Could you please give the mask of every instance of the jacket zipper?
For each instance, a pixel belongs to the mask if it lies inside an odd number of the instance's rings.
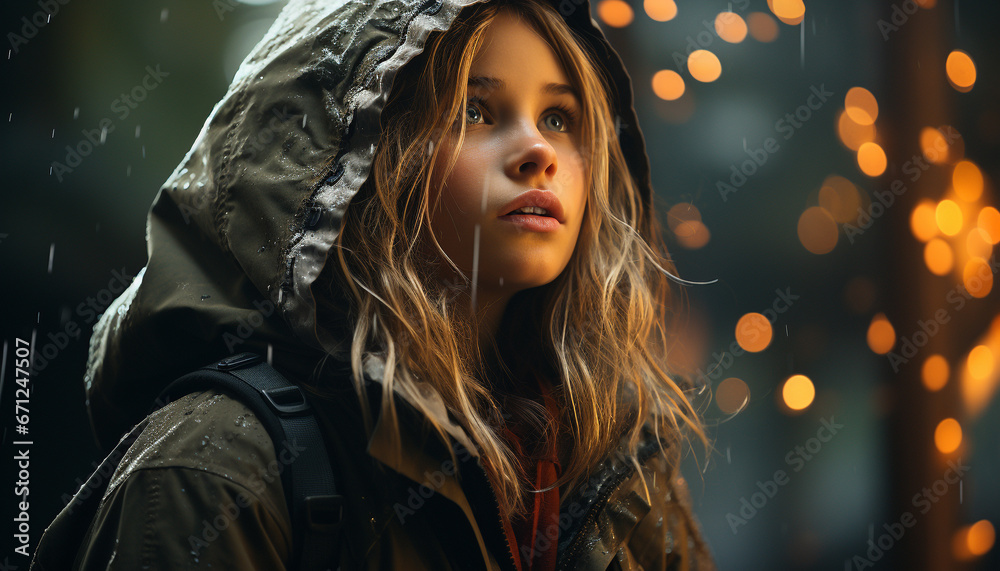
[[[504,542],[507,547],[508,562],[510,563],[510,569],[515,571],[521,569],[514,558],[515,556],[513,548],[510,543],[510,539],[507,535],[500,506],[499,499],[492,485],[484,468],[479,465],[479,473],[483,476],[486,486],[489,490],[492,497],[498,524],[499,522],[500,531],[504,538]]]
[[[573,560],[583,545],[583,535],[589,524],[596,520],[597,515],[610,497],[626,479],[634,473],[634,466],[628,464],[622,472],[604,488],[588,511],[577,535],[567,547],[561,559],[556,565],[556,571],[562,571],[568,568],[569,562]],[[637,461],[643,465],[657,450],[658,446],[652,446],[648,452],[637,455]]]

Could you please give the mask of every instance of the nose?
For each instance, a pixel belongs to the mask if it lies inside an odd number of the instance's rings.
[[[538,130],[530,121],[525,121],[512,136],[510,144],[513,150],[506,166],[507,175],[514,180],[522,180],[526,182],[550,180],[555,177],[558,168],[557,153],[554,147]]]

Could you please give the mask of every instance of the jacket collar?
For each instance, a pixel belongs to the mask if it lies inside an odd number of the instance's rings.
[[[485,561],[490,561],[490,550],[498,557],[504,553],[509,553],[496,495],[483,467],[481,457],[464,430],[442,413],[436,418],[445,427],[461,464],[457,471],[452,464],[446,448],[433,435],[421,440],[421,414],[402,393],[396,392],[398,430],[386,415],[380,415],[368,444],[369,455],[417,484],[426,486],[455,503],[466,516],[475,533]],[[633,466],[622,453],[626,440],[623,436],[616,453],[597,466],[588,479],[561,502],[557,568],[564,569],[573,561],[573,569],[587,561],[585,568],[605,569],[616,551],[638,523],[652,509]],[[379,387],[369,393],[371,399],[380,399],[383,380],[380,357],[370,356],[364,367],[370,387]],[[644,430],[644,437],[639,449],[638,460],[641,466],[660,451],[652,431]],[[500,562],[502,568],[514,571],[514,561]],[[456,476],[458,470],[468,477],[461,484]],[[440,408],[431,408],[437,414],[445,410],[442,401]]]

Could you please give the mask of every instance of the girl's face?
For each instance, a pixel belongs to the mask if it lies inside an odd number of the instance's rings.
[[[445,181],[433,180],[431,195],[431,226],[445,253],[470,277],[475,275],[480,291],[512,294],[523,289],[544,285],[555,279],[567,265],[577,242],[587,198],[584,160],[580,152],[582,141],[574,117],[581,115],[582,105],[556,55],[530,25],[519,21],[518,16],[504,10],[493,21],[471,67],[468,90],[467,131],[454,168]],[[518,205],[513,202],[534,190],[558,202],[547,206],[548,216],[506,216]],[[442,150],[442,156],[452,150],[450,139]],[[440,173],[444,165],[443,157],[434,172]]]

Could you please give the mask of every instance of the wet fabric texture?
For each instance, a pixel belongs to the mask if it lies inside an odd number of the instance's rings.
[[[653,435],[646,432],[640,460],[649,494],[634,467],[616,452],[595,468],[587,482],[566,497],[540,495],[530,523],[504,522],[477,451],[435,391],[395,395],[403,442],[381,417],[371,437],[364,432],[358,400],[343,367],[350,332],[346,309],[340,319],[318,320],[313,287],[329,257],[348,205],[368,176],[380,133],[379,117],[397,73],[421,52],[431,33],[447,30],[469,0],[289,0],[270,30],[243,62],[224,97],[212,110],[194,144],[156,194],[147,221],[148,263],[94,326],[84,383],[91,426],[100,446],[109,451],[137,423],[148,422],[116,473],[76,557],[79,569],[284,569],[294,548],[280,478],[264,476],[293,460],[293,450],[270,441],[251,413],[228,396],[206,392],[177,401],[146,419],[152,400],[171,381],[199,367],[244,350],[260,352],[287,378],[323,384],[331,396],[313,403],[345,501],[344,549],[331,569],[518,569],[512,542],[533,535],[556,514],[559,529],[556,548],[529,553],[526,569],[662,570],[685,567],[707,569],[713,566],[680,481],[663,459]],[[613,100],[621,144],[641,201],[651,204],[649,162],[633,106],[631,81],[621,61],[591,17],[591,6],[584,0],[551,1],[597,60],[614,87]],[[416,404],[421,402],[463,454],[459,467],[450,462],[442,442],[426,435]],[[381,401],[385,363],[378,354],[364,355],[365,387],[373,404]],[[559,465],[540,463],[535,473],[540,483],[549,482]],[[49,529],[58,542],[60,515]],[[396,443],[407,453],[393,456]],[[644,222],[635,230],[648,236]]]

